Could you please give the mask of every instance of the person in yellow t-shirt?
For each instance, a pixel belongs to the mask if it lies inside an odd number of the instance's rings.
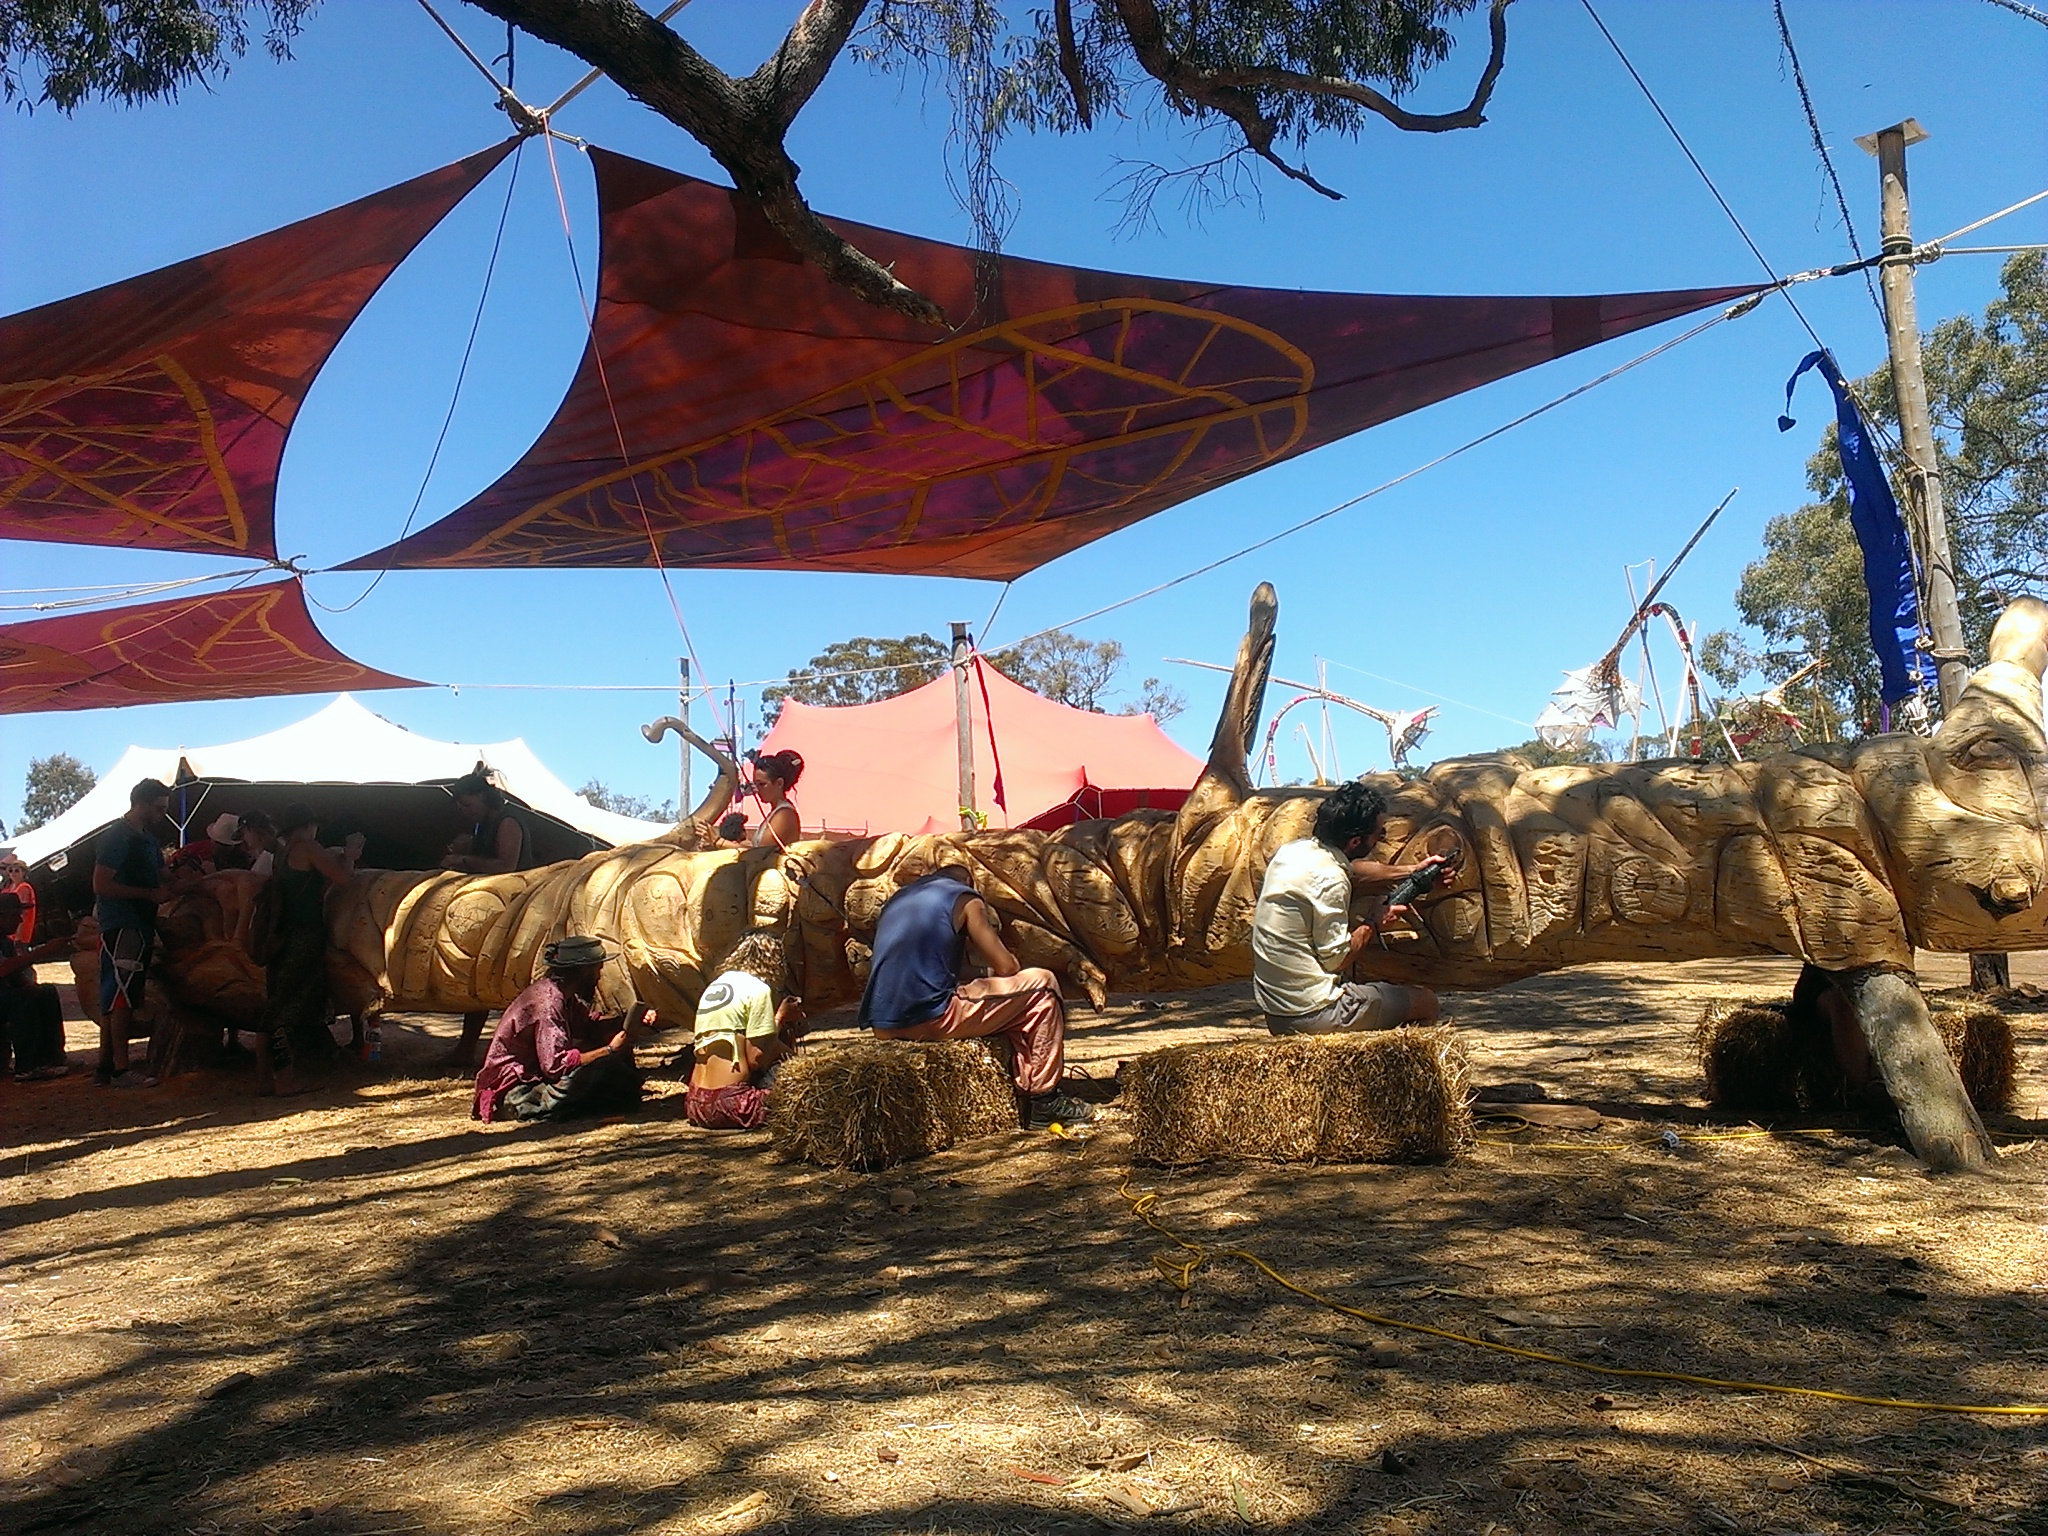
[[[689,1122],[705,1129],[756,1129],[764,1123],[772,1073],[794,1046],[795,1032],[804,1018],[801,998],[785,993],[784,943],[775,933],[757,929],[742,936],[700,998],[695,1021],[694,1063],[684,1109]]]

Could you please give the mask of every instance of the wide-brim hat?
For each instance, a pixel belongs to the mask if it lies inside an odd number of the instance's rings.
[[[616,957],[616,952],[608,950],[603,940],[595,936],[573,935],[547,944],[544,949],[544,959],[549,966],[560,968],[578,968],[602,964]]]
[[[234,840],[238,834],[241,818],[234,812],[224,812],[206,827],[206,834],[209,839],[217,843],[226,843]]]

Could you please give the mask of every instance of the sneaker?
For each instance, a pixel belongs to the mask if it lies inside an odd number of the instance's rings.
[[[1089,1123],[1095,1118],[1095,1109],[1091,1104],[1056,1093],[1030,1096],[1027,1101],[1025,1124],[1027,1129],[1037,1131],[1047,1130],[1055,1124],[1069,1126]]]
[[[147,1089],[159,1086],[157,1078],[147,1075],[140,1070],[131,1068],[111,1077],[106,1085],[118,1089]]]

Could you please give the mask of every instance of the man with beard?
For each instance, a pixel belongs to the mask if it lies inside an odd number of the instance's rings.
[[[92,882],[101,937],[99,980],[102,1022],[97,1082],[120,1087],[152,1087],[156,1080],[129,1068],[128,1055],[134,1008],[142,1002],[154,937],[157,908],[172,895],[166,884],[162,837],[172,827],[167,813],[171,790],[157,779],[144,779],[131,788],[129,810],[98,840]]]

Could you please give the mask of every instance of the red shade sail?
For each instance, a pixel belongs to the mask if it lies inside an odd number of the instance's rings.
[[[1056,703],[1008,679],[977,654],[968,692],[975,767],[976,803],[996,828],[1048,822],[1047,813],[1080,800],[1086,813],[1148,805],[1175,809],[1198,778],[1204,765],[1165,735],[1149,715],[1105,715]],[[806,764],[793,797],[804,829],[864,833],[958,830],[960,805],[955,678],[950,672],[930,683],[887,700],[861,706],[817,707],[788,699],[761,747],[763,754],[794,749]],[[1070,813],[1048,818],[1053,826],[1075,819]]]
[[[354,568],[647,565],[655,542],[666,564],[1011,577],[1192,496],[1361,429],[1592,344],[1755,291],[1750,286],[1587,297],[1404,297],[1210,286],[1002,258],[990,314],[976,312],[976,252],[836,220],[849,239],[965,323],[952,335],[864,304],[797,259],[763,219],[728,190],[609,152],[594,151],[602,226],[602,271],[593,345],[545,434],[499,482],[439,523],[353,564]]]
[[[249,698],[300,693],[424,686],[356,663],[335,650],[315,628],[296,580],[286,580],[212,595],[181,598],[0,626],[0,714],[74,710],[137,704]]]
[[[288,430],[311,382],[348,326],[395,266],[509,152],[509,142],[361,200],[206,255],[0,320],[0,537],[274,557],[273,504],[278,468]]]

